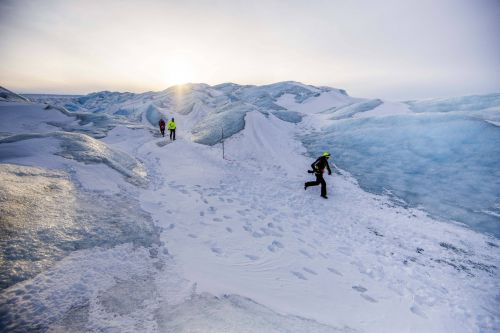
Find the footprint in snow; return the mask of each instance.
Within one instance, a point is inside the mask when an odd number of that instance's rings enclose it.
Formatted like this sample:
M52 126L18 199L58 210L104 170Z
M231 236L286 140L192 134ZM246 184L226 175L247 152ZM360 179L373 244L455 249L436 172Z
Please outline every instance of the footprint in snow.
M359 295L364 298L366 300L372 303L377 303L378 301L371 297L363 293Z
M423 311L422 311L420 307L414 304L410 307L410 311L419 316L424 317L422 318L427 318L427 317Z
M232 229L230 227L226 227L226 231L232 233Z
M219 255L223 253L223 250L221 248L215 247L211 247L211 251L216 254Z
M321 252L318 252L321 257L325 259L328 259L330 257L328 255Z
M298 278L304 280L308 280L303 274L299 272L292 271L290 272Z
M200 211L199 215L203 217L205 215L204 211Z
M198 238L198 236L194 234L189 234L187 235L191 238Z
M300 250L299 251L299 252L310 259L313 259L313 256L311 255L306 251L302 249Z
M367 289L365 287L356 285L357 286L352 286L352 290L353 289L361 293L363 293L367 291Z
M213 218L213 221L217 222L221 222L224 221L220 218Z
M332 273L336 274L340 276L343 276L343 274L335 269L331 267L327 267L328 270Z
M275 252L279 249L285 248L284 247L284 245L280 242L275 240L267 247L269 251L274 252Z
M247 254L244 256L253 261L260 259L259 258L259 257L254 255Z
M308 273L314 275L318 275L318 273L313 270L306 267L303 267L303 270Z
M231 219L231 217L227 215L224 215L223 218L226 219Z

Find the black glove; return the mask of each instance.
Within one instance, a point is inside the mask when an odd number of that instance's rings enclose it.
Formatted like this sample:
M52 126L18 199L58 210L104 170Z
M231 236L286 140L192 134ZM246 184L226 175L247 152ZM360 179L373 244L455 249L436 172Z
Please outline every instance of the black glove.
M329 175L333 174L329 171L328 174Z

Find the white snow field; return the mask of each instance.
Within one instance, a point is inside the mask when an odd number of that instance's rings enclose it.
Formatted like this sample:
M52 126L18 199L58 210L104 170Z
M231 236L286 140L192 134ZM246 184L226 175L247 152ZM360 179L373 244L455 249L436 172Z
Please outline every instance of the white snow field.
M266 86L208 85L201 84L173 87L161 92L140 94L103 92L82 96L29 95L30 103L7 96L0 103L0 331L5 332L498 332L500 327L499 230L500 214L499 157L500 95L475 96L450 100L394 102L349 97L344 90L285 82ZM323 150L331 150L336 166L327 178L329 200L320 199L318 187L303 189L304 182L313 179L306 171ZM176 142L160 136L156 125L160 117L175 118L178 129ZM221 132L225 136L222 158ZM446 192L446 185L457 185Z

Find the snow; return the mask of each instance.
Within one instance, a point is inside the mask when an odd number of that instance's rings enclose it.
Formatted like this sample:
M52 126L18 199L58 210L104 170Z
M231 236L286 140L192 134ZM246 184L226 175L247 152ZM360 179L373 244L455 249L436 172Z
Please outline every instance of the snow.
M44 148L54 146L49 143L54 140L44 140L46 138L57 139L60 149L51 153L58 155L66 159L73 159L80 162L89 163L102 163L119 172L125 176L127 180L137 185L143 185L147 182L146 178L147 174L143 166L139 161L120 151L109 147L105 144L84 134L64 132L59 131L40 134L19 134L10 136L0 140L0 151L5 158L0 157L0 161L11 161L13 157L18 158L24 156L35 156L39 154L38 148L32 149L39 145ZM29 141L28 145L18 143L25 140ZM39 139L43 139L41 143L37 142ZM35 161L40 159L35 157Z
M408 101L407 103L414 112L439 112L462 111L476 111L494 108L499 111L500 105L500 93L494 93L496 94L480 95L475 95L450 98L435 99L416 101Z
M409 108L406 104L400 102L384 101L379 105L372 109L362 113L358 113L354 114L353 118L361 118L381 116L385 116L401 114L407 114L411 112Z
M60 129L50 123L55 122L62 124L71 124L75 122L75 118L66 116L58 110L52 109L44 109L44 106L30 103L2 103L0 106L0 111L2 115L2 122L0 122L0 132L7 133L43 133Z
M29 100L28 99L9 90L5 88L0 86L0 102L29 102Z
M162 92L139 94L102 92L83 97L57 98L75 107L69 112L38 104L0 103L0 163L1 254L0 328L4 331L92 332L224 332L495 332L500 325L498 268L500 264L500 245L490 230L498 230L497 134L495 107L477 111L415 112L404 103L350 98L340 90L286 82L262 87L227 84L211 87L203 84L170 88ZM303 190L303 183L313 177L305 172L318 153L329 149L337 166L327 179L329 200L319 198L319 187ZM179 138L173 142L160 136L154 122L159 115L176 118ZM456 216L489 216L489 222L478 225L453 222ZM440 189L454 183L461 176L456 188L444 194ZM223 159L219 135L221 127L225 134ZM475 195L464 198L464 192L477 187Z
M370 109L377 100L360 102L343 107L329 109L314 119L302 123L303 133L301 138L308 151L316 155L326 150L331 150L336 165L351 172L364 189L374 193L394 195L403 205L422 208L435 216L462 222L478 230L500 236L498 215L500 192L500 145L500 130L493 124L500 115L493 105L498 102L487 94L484 101L477 96L472 99L466 97L467 105L454 107L460 111L450 111L454 106L445 106L444 101L438 101L439 108L428 102L422 102L421 109L417 112L401 103L384 103ZM424 112L424 105L429 106L429 112ZM311 127L315 135L310 135Z
M351 102L353 98L350 98L346 95L337 91L325 91L327 92L318 93L318 96L311 97L303 102L297 102L295 96L295 95L288 93L283 95L277 100L276 104L281 106L287 109L304 113L317 113L323 111L332 107L336 107L345 105Z
M500 122L495 121L491 121L487 120L487 122L493 125L498 126L500 127Z
M354 117L365 112L367 112L377 108L384 102L378 99L369 100L358 102L346 106L336 107L323 111L324 113L333 115L329 118L336 120L350 118Z

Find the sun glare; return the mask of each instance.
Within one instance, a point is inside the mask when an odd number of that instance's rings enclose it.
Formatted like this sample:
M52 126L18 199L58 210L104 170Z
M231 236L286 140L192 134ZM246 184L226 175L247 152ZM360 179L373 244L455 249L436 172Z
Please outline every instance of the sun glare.
M166 73L166 83L169 85L178 85L188 83L194 81L194 70L192 64L188 60L180 58L176 58L178 59L173 59L169 61Z

